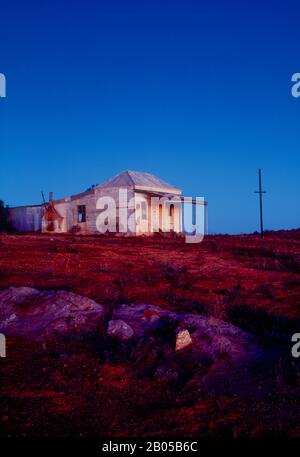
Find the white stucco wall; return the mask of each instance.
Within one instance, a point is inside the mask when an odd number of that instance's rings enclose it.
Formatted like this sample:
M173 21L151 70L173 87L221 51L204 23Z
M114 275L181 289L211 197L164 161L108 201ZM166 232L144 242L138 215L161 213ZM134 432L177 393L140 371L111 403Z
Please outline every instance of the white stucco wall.
M123 228L123 232L131 232L134 234L153 233L155 226L155 220L157 220L157 228L163 231L168 231L170 229L178 233L182 231L182 208L181 204L174 204L174 214L171 227L169 226L170 214L169 205L152 206L153 202L148 193L135 192L132 186L122 187L123 193L120 194L120 188L111 186L107 187L102 186L94 188L93 191L80 194L66 199L53 202L55 208L63 219L60 226L54 223L55 233L66 233L76 228L78 233L87 234L96 234L100 232L97 229L97 218L102 210L97 209L97 202L99 198L108 197L112 198L115 202L117 210L117 231L122 231L119 218L119 210L124 211L129 201L132 200L132 205L127 212L127 218L131 218L133 223L127 230ZM47 224L42 224L42 215L44 211L44 207L40 206L29 206L25 207L9 208L9 214L15 230L21 232L27 232L47 229ZM78 205L85 205L86 209L86 223L79 223L78 218ZM147 219L142 219L142 202L146 202ZM124 201L120 200L120 195L123 195Z

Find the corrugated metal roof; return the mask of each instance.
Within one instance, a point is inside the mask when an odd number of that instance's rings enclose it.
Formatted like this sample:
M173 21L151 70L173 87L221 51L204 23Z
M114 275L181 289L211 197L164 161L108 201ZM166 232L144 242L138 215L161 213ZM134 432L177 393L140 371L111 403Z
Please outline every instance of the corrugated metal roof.
M129 186L141 188L148 188L155 189L153 188L162 189L168 189L174 191L179 191L181 190L163 180L149 173L127 170L118 174L107 181L101 185L96 187L110 187Z

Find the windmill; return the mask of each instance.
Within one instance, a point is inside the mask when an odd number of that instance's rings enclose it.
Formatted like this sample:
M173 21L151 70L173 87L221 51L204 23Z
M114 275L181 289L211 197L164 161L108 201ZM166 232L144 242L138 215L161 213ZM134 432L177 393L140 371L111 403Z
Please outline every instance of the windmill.
M53 192L49 192L49 200L48 204L45 200L45 199L43 191L41 191L43 202L44 209L44 213L42 217L42 231L51 232L56 231L57 228L60 231L62 220L63 222L63 218L61 215L55 207L53 201Z

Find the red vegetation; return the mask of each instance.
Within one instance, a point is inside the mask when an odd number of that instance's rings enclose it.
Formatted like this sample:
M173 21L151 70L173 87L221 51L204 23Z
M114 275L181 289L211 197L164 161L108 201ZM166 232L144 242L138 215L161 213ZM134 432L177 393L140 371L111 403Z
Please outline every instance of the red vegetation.
M204 313L226 320L242 320L249 315L255 321L257 310L264 310L263 318L272 316L292 319L300 317L300 231L268 232L263 240L258 235L240 236L209 236L200 244L190 245L179 239L170 239L158 236L153 238L126 238L95 236L2 235L0 239L0 289L12 286L28 286L40 289L64 289L86 296L112 308L122 303L149 303L182 312ZM179 435L247 435L254 436L270 433L300 435L299 422L295 416L299 408L299 397L295 398L278 383L277 397L249 400L236 394L196 393L192 385L171 386L165 381L141 377L127 361L109 362L90 348L74 348L73 353L51 354L29 341L9 338L6 359L1 359L2 435L107 435L112 436Z

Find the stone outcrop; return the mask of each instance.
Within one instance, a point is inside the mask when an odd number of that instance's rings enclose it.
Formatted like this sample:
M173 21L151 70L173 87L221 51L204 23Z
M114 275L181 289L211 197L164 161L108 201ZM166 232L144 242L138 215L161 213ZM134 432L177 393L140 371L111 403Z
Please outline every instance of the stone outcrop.
M27 287L11 287L0 292L0 331L7 336L24 336L34 338L41 338L53 336L63 336L71 333L84 334L90 334L96 332L99 325L103 322L105 314L104 308L93 300L67 291L41 291Z
M142 375L149 375L172 382L181 383L192 377L201 377L201 386L205 382L209 387L212 383L210 376L220 372L222 379L230 373L229 366L248 366L255 362L262 352L252 335L227 322L203 315L176 313L159 307L146 304L121 305L115 308L107 321L108 310L91 299L66 291L41 291L27 287L11 288L0 292L0 332L7 336L20 336L40 340L46 340L63 352L68 350L65 346L66 337L73 341L74 337L92 335L97 346L107 356L121 356L122 360L127 360L140 371Z
M135 337L139 339L146 336L152 336L163 340L165 346L170 346L173 352L176 347L176 342L181 340L187 343L183 349L205 354L214 359L227 356L233 359L237 358L249 356L257 351L257 346L254 338L252 334L248 333L229 323L215 318L203 315L175 313L155 306L143 304L124 305L114 311L113 315L114 319L120 319L128 324L133 329ZM154 320L144 317L146 316L156 316Z

